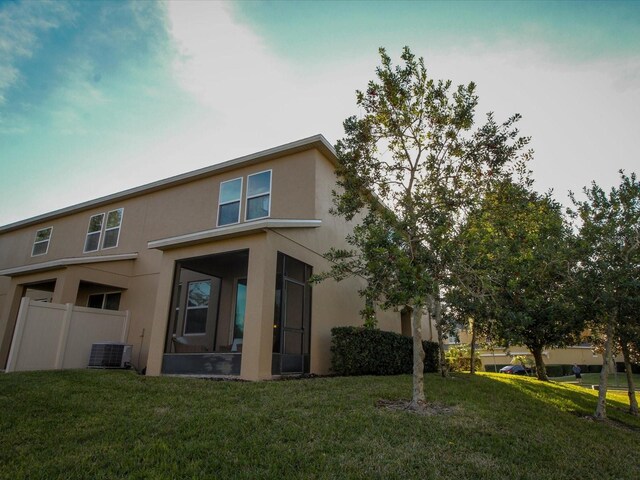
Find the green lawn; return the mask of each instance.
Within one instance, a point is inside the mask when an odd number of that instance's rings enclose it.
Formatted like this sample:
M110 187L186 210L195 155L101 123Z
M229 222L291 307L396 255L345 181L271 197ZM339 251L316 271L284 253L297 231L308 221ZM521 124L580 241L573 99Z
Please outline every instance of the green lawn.
M613 388L620 388L627 389L627 384L626 373L620 373L614 374L608 374L608 387ZM599 383L600 373L582 373L582 386L590 389L592 385L598 385ZM566 383L577 383L574 375L569 376L551 378L551 380ZM640 389L640 374L634 374L633 377L634 385L636 390Z
M0 374L0 479L225 478L298 478L543 479L638 478L640 467L640 419L626 415L626 393L611 394L608 410L612 421L601 423L591 420L597 392L561 383L542 383L534 379L495 374L458 374L446 380L430 374L426 378L427 398L432 402L453 408L448 415L422 416L375 407L378 399L404 399L410 394L410 376L330 378L252 383L162 377L150 378L123 371L69 371Z

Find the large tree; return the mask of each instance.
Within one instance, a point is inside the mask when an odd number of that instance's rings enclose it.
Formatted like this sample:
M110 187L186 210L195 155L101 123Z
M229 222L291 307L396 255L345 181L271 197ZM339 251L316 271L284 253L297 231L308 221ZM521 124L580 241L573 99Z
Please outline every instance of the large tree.
M575 216L580 220L579 233L582 250L580 269L582 305L595 333L600 334L604 340L603 367L601 372L599 397L595 415L598 419L606 419L606 404L607 378L615 347L617 342L625 358L629 384L630 412L637 415L638 407L631 372L632 355L637 347L640 328L639 310L640 302L640 184L633 172L629 177L621 171L621 183L607 193L594 182L590 188L585 188L586 200L578 201L574 196Z
M355 274L364 276L368 283L362 294L373 303L411 313L414 355L412 408L420 408L425 404L421 321L426 309L435 317L442 345L442 286L447 277L455 233L461 224L468 209L477 203L482 194L493 181L508 176L517 163L527 160L529 153L522 151L529 139L519 137L515 125L520 116L515 115L500 125L490 115L481 127L473 129L477 98L473 82L453 89L450 81L436 81L430 78L422 58L417 59L406 46L402 53L400 65L394 66L384 49L380 49L381 63L376 70L376 79L369 82L366 90L357 92L357 104L362 114L348 118L344 123L345 137L337 143L339 189L334 192L334 213L359 223L347 240L352 250L332 250L326 255L333 263L332 270L324 275L339 279Z
M547 380L543 356L544 349L574 343L582 329L582 323L575 310L572 296L573 272L575 261L572 232L563 215L561 206L548 195L542 195L532 190L530 181L524 177L517 183L509 181L497 183L486 194L480 207L469 215L460 236L458 275L452 289L454 306L460 305L471 314L481 330L493 327L492 335L506 345L523 344L532 352L535 361L537 375L540 380Z

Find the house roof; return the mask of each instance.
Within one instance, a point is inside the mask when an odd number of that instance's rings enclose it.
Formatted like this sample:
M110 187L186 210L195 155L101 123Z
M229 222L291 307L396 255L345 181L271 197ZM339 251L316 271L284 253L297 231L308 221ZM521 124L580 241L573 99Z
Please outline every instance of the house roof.
M87 257L80 257L64 258L56 260L22 266L0 270L0 276L15 276L29 273L33 273L58 269L74 265L79 265L130 260L135 260L138 256L137 252L128 254L106 255Z
M148 248L163 250L212 241L220 239L238 236L254 233L271 229L294 228L318 228L322 224L321 220L315 219L264 219L262 220L227 226L161 239L155 240L148 242Z
M335 150L323 135L319 134L309 137L213 165L153 182L116 193L91 200L19 221L0 227L0 233L4 233L41 222L55 219L69 214L86 210L106 204L138 196L189 182L238 168L266 161L271 159L312 149L317 149L327 157L335 165L337 160Z

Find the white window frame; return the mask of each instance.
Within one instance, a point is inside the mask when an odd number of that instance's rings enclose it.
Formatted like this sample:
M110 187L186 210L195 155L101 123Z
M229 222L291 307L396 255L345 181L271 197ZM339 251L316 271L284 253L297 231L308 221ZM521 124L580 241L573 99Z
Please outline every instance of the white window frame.
M248 175L247 176L247 195L245 201L245 214L244 218L245 222L249 222L266 218L270 218L271 210L272 186L273 174L272 169L268 169ZM268 193L263 193L255 195L249 196L248 192L249 190L249 178L269 171L269 188ZM249 210L248 205L250 199L257 198L265 195L269 195L268 210L267 215L250 219L247 218Z
M32 249L31 257L46 255L48 252L48 250L52 236L53 228L52 226L48 227L37 230L35 235L33 244ZM44 252L36 254L34 253L36 245L42 244L46 242L46 248ZM49 237L45 240L37 241L38 235L41 232L45 231L49 229Z
M83 253L95 252L101 250L106 250L116 248L119 246L119 239L122 227L124 216L124 206L119 208L113 209L106 212L97 213L90 216L84 243ZM114 246L104 247L104 240L106 237L105 232L118 229L118 234L116 239L116 243ZM120 222L118 226L107 228L107 223L109 214L120 210ZM91 234L95 234L98 233L98 239L97 248L93 250L87 250L87 237ZM100 230L95 232L88 232L91 225L92 218L102 216L102 221Z
M105 219L105 213L103 212L101 213L97 213L90 216L84 242L83 253L94 252L100 250L100 248L102 237L102 232L104 231ZM94 234L98 232L98 237L97 248L93 250L87 250L87 239L90 234ZM91 232L89 230L91 227L91 220L95 217L99 217L100 215L102 218L101 227L99 231Z
M101 249L105 250L108 249L117 248L119 244L119 240L120 232L124 216L124 207L114 209L107 212L104 219L103 229L103 233L101 241ZM114 246L106 247L104 246L104 242L106 238L106 232L118 229L118 233L116 239L116 243ZM110 214L117 211L120 211L120 222L117 227L113 227L107 228L108 218Z
M105 310L106 301L107 299L107 295L115 294L119 293L121 295L120 300L122 299L122 291L120 290L116 290L118 291L100 292L92 293L87 296L87 300L86 304L87 308L98 308L96 307L89 307L90 299L92 296L96 296L100 295L104 298L102 298L102 304L100 308L98 309ZM120 311L120 304L117 311Z
M182 327L183 336L203 336L207 335L207 328L209 310L211 299L211 293L212 283L211 279L203 279L199 280L189 281L187 283L185 303L185 308L184 319ZM202 282L208 282L210 287L210 292L207 306L205 307L200 306L196 307L189 307L189 288L190 284L195 283L199 283ZM194 310L197 309L207 309L207 319L206 317L204 332L192 333L187 333L188 310Z
M238 177L221 182L220 183L219 196L218 200L217 219L217 227L230 225L234 225L240 223L242 204L243 190L244 184L243 177ZM224 202L221 202L222 188L223 184L233 182L238 180L240 180L240 190L238 199ZM230 204L238 202L238 216L237 221L220 225L220 217L221 207Z

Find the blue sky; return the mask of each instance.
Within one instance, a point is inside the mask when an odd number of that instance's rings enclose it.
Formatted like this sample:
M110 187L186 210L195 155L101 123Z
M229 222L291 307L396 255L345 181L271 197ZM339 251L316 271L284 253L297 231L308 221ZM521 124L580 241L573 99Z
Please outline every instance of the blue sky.
M432 75L459 83L476 81L480 98L479 113L491 110L501 119L517 111L523 115L522 133L532 136L536 155L532 166L539 190L554 189L559 200L566 202L567 189L579 190L593 179L607 187L617 181L617 169L639 170L635 143L640 127L640 2L196 2L0 1L0 225L318 133L334 142L342 135L341 120L356 112L354 92L373 77L378 47L384 45L395 58L405 44L425 58Z

